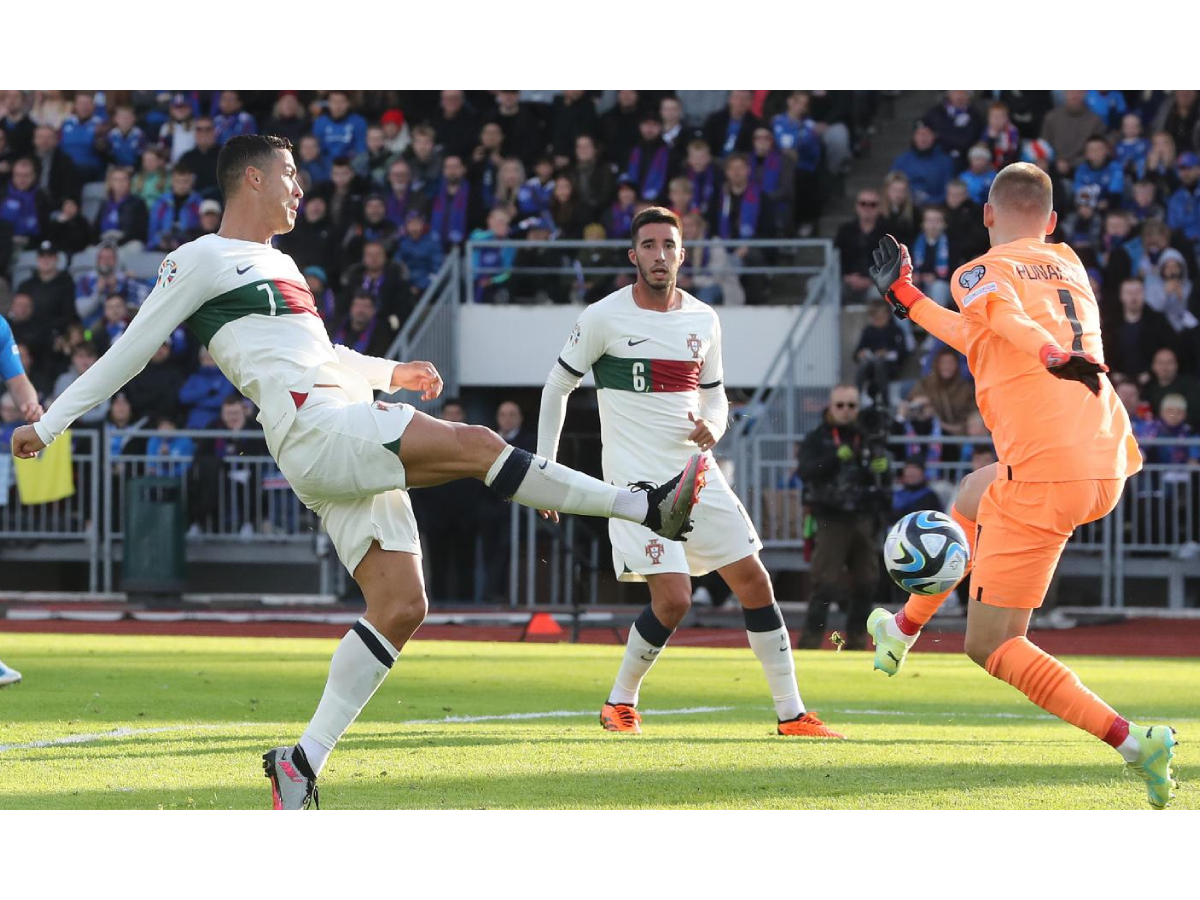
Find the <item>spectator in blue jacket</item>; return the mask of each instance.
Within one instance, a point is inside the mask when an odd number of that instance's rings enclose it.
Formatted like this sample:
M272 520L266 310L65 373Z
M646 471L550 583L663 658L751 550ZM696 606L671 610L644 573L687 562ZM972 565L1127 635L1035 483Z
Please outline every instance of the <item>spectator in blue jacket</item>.
M515 249L510 245L502 248L492 247L472 249L472 264L476 272L485 268L492 271L476 276L474 286L474 302L479 303L491 303L502 297L507 300L508 284L512 277L511 268L515 258ZM469 237L473 241L507 240L510 235L513 212L512 208L504 205L497 205L490 210L487 217L487 228L474 231Z
M200 429L209 427L220 415L221 407L225 398L236 393L233 386L217 366L206 348L202 345L199 351L199 368L186 379L179 391L179 401L187 416L185 425L186 429Z
M964 168L968 151L982 138L985 125L984 116L971 104L971 92L962 90L947 91L944 101L931 109L924 115L924 120L935 133L938 146L954 160L956 171Z
M1121 123L1121 140L1116 143L1114 153L1117 161L1126 173L1132 176L1140 177L1144 175L1146 159L1150 149L1150 141L1144 137L1142 120L1136 113L1130 113L1123 116Z
M50 199L37 187L37 173L34 162L27 158L21 158L14 164L11 179L0 199L0 219L10 224L16 237L24 239L26 246L33 246L39 241L47 223L50 211Z
M257 123L253 116L243 110L239 92L233 90L221 91L219 102L219 114L213 117L213 122L216 128L217 143L223 146L228 139L235 136L257 133Z
M414 296L419 297L426 289L441 265L444 258L444 252L439 241L428 231L425 216L419 208L410 210L405 217L404 233L399 242L395 258L408 269L408 279Z
M75 164L84 182L98 181L104 177L105 161L99 149L103 139L103 124L107 118L97 111L93 94L81 91L75 94L74 113L64 120L61 131L60 146Z
M199 227L202 198L193 190L194 174L180 163L171 175L171 191L159 198L151 211L147 244L149 248L168 251L173 250L183 243L187 232Z
M1085 160L1076 169L1074 177L1074 190L1077 195L1090 186L1096 189L1099 209L1120 203L1124 192L1124 174L1120 164L1110 159L1108 142L1104 137L1096 136L1088 139L1085 146Z
M364 118L351 110L349 99L344 91L336 90L330 92L328 99L328 112L316 119L313 125L313 134L317 137L325 157L331 159L343 156L354 157L367 151L366 138L367 124Z
M1200 157L1194 152L1185 152L1178 157L1178 173L1181 185L1171 196L1167 206L1167 224L1172 230L1179 231L1194 245L1200 243Z
M1119 124L1127 112L1127 104L1122 92L1113 90L1107 91L1089 90L1086 94L1085 103L1104 123L1107 130L1112 131L1117 130Z
M554 188L553 161L549 156L541 156L535 162L533 175L518 190L517 199L518 215L522 217L539 216L548 209Z
M1134 183L1131 197L1125 207L1135 218L1138 226L1150 219L1165 219L1165 211L1163 207L1157 200L1157 195L1154 183L1146 179L1140 179Z
M305 135L300 139L296 153L297 168L304 174L308 176L309 182L309 191L313 187L329 181L331 176L331 160L325 157L321 149L320 143L314 135Z
M938 495L928 485L926 473L926 459L918 453L907 457L893 496L893 515L898 518L922 510L942 510L942 502Z
M908 178L915 203L920 206L944 202L946 185L954 175L954 164L950 157L935 145L936 134L924 119L917 121L913 132L911 149L898 157L891 168L903 172Z
M110 240L122 245L134 241L145 242L147 238L148 212L142 199L131 192L131 174L129 169L122 167L114 167L109 170L107 180L107 195L105 203L98 210L93 223L93 237L95 241Z
M131 272L121 270L118 250L112 243L103 243L99 248L96 255L95 268L76 279L75 290L76 295L75 302L76 311L85 329L95 329L100 325L107 299L115 295L125 299L127 306L139 307L149 293L149 287L136 279Z
M967 154L968 166L958 177L967 186L970 199L981 207L987 200L990 187L996 176L996 172L993 165L993 153L985 146L981 144L970 149Z
M156 435L148 440L146 456L161 458L163 462L147 463L147 473L164 477L181 478L187 473L195 453L195 444L191 438L176 435L177 425L169 415L159 417L156 427ZM167 459L179 461L166 463Z
M107 146L107 158L110 164L135 170L140 164L141 157L148 144L145 133L137 126L134 110L129 106L121 106L114 111L113 126L107 133L104 140Z
M775 116L771 121L771 127L778 149L794 158L796 169L813 172L820 167L822 148L819 126L808 114L810 99L807 91L792 91L787 100L787 111Z

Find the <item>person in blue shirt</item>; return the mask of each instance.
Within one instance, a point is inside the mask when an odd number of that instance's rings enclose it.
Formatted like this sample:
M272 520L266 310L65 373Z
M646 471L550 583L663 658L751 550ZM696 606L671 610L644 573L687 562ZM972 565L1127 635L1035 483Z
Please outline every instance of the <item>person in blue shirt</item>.
M476 272L485 267L492 271L476 276L474 287L474 302L479 303L489 303L494 301L499 293L507 294L508 284L512 277L511 268L515 258L515 248L510 245L501 248L472 248L472 265ZM473 231L468 238L472 241L508 240L510 234L513 209L499 203L489 211L487 218L487 228Z
M300 140L296 155L296 164L303 174L307 175L312 186L319 185L330 180L331 175L332 161L323 154L319 140L313 135L304 135Z
M38 421L43 413L36 391L25 372L10 326L5 318L0 317L0 378L6 385L10 396L25 422L30 423ZM0 687L22 681L21 673L0 661ZM0 451L6 454L10 452L8 446L2 446ZM11 439L11 433L5 433L4 438L5 442ZM8 485L0 485L0 490L8 490Z
M940 498L928 484L925 469L926 459L917 453L906 458L900 477L893 494L893 515L897 518L922 510L943 510L943 504Z
M1095 189L1099 208L1103 209L1120 202L1124 193L1124 175L1121 165L1115 161L1110 160L1108 141L1103 137L1096 136L1088 139L1085 145L1085 159L1076 169L1074 179L1074 190L1077 196L1089 187Z
M174 433L178 430L175 420L168 416L161 416L157 423L155 436L149 439L146 452L147 457L160 457L179 461L173 462L158 462L148 463L146 467L147 473L164 477L181 478L186 474L195 455L195 444L191 437L178 436Z
M772 118L770 126L779 150L791 156L797 169L814 173L820 166L822 150L821 136L816 122L808 116L809 94L804 91L793 91L787 99L787 111Z
M128 106L121 106L115 110L113 118L113 127L108 130L103 140L107 147L107 159L110 164L135 170L139 167L143 153L148 143L145 133L137 126L134 110Z
M226 398L237 393L232 384L216 365L206 347L201 346L199 350L199 368L189 376L180 389L179 394L179 403L187 410L186 429L201 429L209 427L220 415L222 404Z
M37 184L37 170L33 161L28 158L21 158L13 166L11 179L0 197L0 219L11 224L15 236L27 238L27 245L35 245L40 239L49 219L50 211L50 200Z
M351 111L351 105L344 91L331 91L328 100L328 112L315 120L312 132L319 141L324 156L329 159L345 156L354 157L367 151L366 140L367 123L363 117Z
M1194 245L1200 243L1200 156L1192 152L1185 152L1179 156L1177 166L1180 186L1169 198L1167 208L1167 224L1172 230L1179 231Z
M898 157L891 168L907 175L915 204L919 206L944 202L946 186L954 176L953 160L935 145L935 133L924 120L918 120L914 127L911 149Z
M0 317L0 380L4 381L8 390L26 422L31 423L39 420L43 411L38 398L37 392L24 370L18 348L10 326L5 318Z
M217 143L223 146L228 139L235 136L257 133L257 123L253 116L243 110L239 91L228 90L221 92L219 100L220 113L212 118L216 129Z
M171 191L158 199L150 213L149 234L146 245L150 248L171 251L184 242L186 233L200 226L200 206L203 199L193 190L194 174L178 163L171 177Z
M439 241L427 230L425 217L421 209L410 209L405 220L404 233L399 242L395 258L408 269L408 280L415 297L419 297L424 292L439 269L444 258L444 252Z
M1144 137L1142 119L1136 114L1130 113L1123 116L1121 123L1121 140L1115 144L1114 153L1116 159L1126 173L1141 178L1145 171L1145 162L1150 149L1150 141Z
M1110 131L1115 130L1122 118L1127 112L1127 104L1122 92L1113 90L1107 91L1089 90L1086 95L1085 103L1105 124L1106 129Z
M958 177L967 186L970 197L973 202L981 206L986 203L991 185L996 176L996 172L993 165L993 154L985 145L974 145L967 154L968 168L961 172Z
M74 112L64 120L61 131L60 146L75 164L84 182L98 181L103 178L106 162L99 149L103 139L105 117L97 111L93 95L89 92L79 92L75 95Z

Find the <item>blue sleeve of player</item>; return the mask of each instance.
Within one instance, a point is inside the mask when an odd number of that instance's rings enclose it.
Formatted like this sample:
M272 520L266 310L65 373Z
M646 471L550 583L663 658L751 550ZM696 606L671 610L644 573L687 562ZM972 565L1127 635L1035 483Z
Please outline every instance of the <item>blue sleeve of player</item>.
M24 370L22 365L17 346L8 323L4 318L0 317L0 380L7 380L24 374Z

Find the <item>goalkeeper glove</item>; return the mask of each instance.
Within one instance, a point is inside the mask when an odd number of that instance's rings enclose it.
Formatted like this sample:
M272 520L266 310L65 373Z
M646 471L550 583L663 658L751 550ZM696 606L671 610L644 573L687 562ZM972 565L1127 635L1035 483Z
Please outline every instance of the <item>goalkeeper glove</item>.
M913 269L908 249L891 235L886 235L873 253L874 265L870 267L869 274L881 296L890 304L898 319L907 319L911 308L916 302L926 296L913 284L912 277Z
M1046 369L1054 376L1062 379L1082 382L1095 396L1100 393L1100 384L1099 373L1110 371L1106 365L1098 362L1090 354L1080 351L1069 351L1047 341L1040 350L1039 357Z

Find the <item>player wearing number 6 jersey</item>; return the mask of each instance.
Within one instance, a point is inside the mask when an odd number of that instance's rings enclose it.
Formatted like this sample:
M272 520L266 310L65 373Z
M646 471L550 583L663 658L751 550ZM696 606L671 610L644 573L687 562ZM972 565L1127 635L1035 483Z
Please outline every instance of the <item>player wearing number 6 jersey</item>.
M229 139L218 157L218 181L227 203L220 231L183 246L163 260L155 288L121 339L63 393L40 421L13 433L13 453L28 458L59 437L74 419L114 393L140 370L178 325L185 321L230 381L257 405L267 446L298 497L320 517L340 558L362 588L367 610L335 651L324 695L309 726L296 746L276 748L263 755L276 809L300 809L316 798L316 779L331 750L385 678L402 647L424 618L426 609L417 530L406 490L468 477L479 478L503 497L531 506L630 520L673 542L686 532L701 481L704 458L694 453L674 478L639 492L620 489L512 447L489 429L439 421L402 404L374 402L373 391L414 390L428 401L440 395L443 381L430 362L394 363L332 345L296 263L270 246L272 236L292 230L302 195L288 140L247 134Z
M1012 685L1045 710L1111 744L1146 783L1150 805L1162 809L1171 799L1174 731L1166 726L1143 727L1127 721L1083 685L1071 669L1030 642L1026 636L1032 610L1040 606L1063 549L1075 528L1105 516L1115 508L1127 478L1141 468L1141 459L1126 412L1105 374L1097 308L1083 264L1069 246L1044 242L1056 227L1049 177L1031 164L1007 166L994 180L983 215L993 249L955 272L952 289L959 313L941 307L914 287L907 249L888 236L880 243L870 275L894 310L966 355L976 383L977 405L993 437L999 460L990 478L970 476L952 511L973 544L965 652L991 675ZM867 623L876 644L876 667L894 675L944 595L934 598L913 597L896 617L877 609Z
M596 382L602 432L604 477L622 487L649 472L654 477L673 471L699 447L707 464L707 487L695 513L695 526L685 543L663 542L643 526L629 522L610 522L614 567L620 581L648 582L652 601L631 627L624 659L600 718L607 731L640 732L640 715L636 709L641 682L691 605L691 577L717 570L742 603L749 642L762 664L773 696L781 735L841 738L804 707L796 683L790 640L757 550L763 547L747 514L712 460L711 450L725 431L728 409L723 382L720 321L712 308L676 287L676 273L684 258L679 218L667 209L652 207L637 214L632 222L630 259L638 269L637 281L585 309L551 371L543 394L539 424L539 454L555 459L568 395L590 369Z

